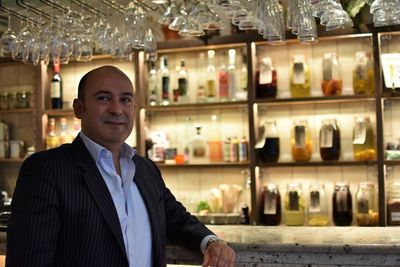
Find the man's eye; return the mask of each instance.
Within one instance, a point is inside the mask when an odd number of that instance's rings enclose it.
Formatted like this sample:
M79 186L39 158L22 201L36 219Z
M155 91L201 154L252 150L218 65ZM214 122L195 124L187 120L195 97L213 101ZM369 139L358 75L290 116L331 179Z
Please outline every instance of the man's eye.
M127 97L125 98L121 98L121 102L127 103L131 103L132 101L132 99Z
M97 96L97 98L95 99L102 101L106 101L110 99L108 96Z

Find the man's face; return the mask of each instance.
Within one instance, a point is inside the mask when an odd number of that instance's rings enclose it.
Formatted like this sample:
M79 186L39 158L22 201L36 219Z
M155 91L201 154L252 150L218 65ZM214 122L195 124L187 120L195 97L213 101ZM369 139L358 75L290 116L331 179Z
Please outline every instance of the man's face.
M76 116L81 119L81 123L82 131L91 139L101 145L109 149L121 145L131 133L134 123L135 107L133 87L129 79L125 77L111 68L104 68L98 70L90 75L87 80L83 100L75 100L74 104L74 108Z

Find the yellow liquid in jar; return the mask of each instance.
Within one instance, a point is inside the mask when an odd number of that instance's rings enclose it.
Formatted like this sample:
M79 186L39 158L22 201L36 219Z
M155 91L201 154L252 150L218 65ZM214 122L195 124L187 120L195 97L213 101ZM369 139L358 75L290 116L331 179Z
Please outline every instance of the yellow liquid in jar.
M293 71L291 72L290 77L290 89L291 97L310 97L311 86L310 79L310 74L309 70L307 66L304 66L304 70L305 82L301 84L298 84L294 83Z
M357 79L357 76L355 71L353 71L353 90L355 94L362 94L373 95L375 91L374 88L375 84L374 83L374 73L372 69L369 69L367 72L367 80L363 79Z
M330 218L326 215L309 215L308 218L308 225L313 226L324 226L328 225L329 219Z
M353 144L353 150L354 158L359 161L374 160L376 159L375 140L374 134L372 129L369 125L366 130L366 136L364 144Z
M368 212L368 214L359 214L361 213L356 214L356 217L357 225L362 226L377 226L379 222L379 216L378 212L374 211L371 208Z
M305 145L305 147L300 147L296 146L295 141L296 140L292 139L292 154L293 160L297 162L300 161L308 161L311 159L312 153L312 143L311 139L307 139Z
M304 200L301 195L299 197L298 202L298 210L290 210L289 207L289 197L287 194L285 197L285 212L284 210L285 221L286 225L291 226L299 226L304 225L305 217Z

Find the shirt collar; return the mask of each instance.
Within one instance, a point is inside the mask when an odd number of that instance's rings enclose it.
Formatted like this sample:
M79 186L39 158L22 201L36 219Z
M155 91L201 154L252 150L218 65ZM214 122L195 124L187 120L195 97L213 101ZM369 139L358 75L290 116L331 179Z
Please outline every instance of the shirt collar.
M79 135L95 162L97 162L102 152L103 150L104 152L109 151L109 150L95 142L88 137L82 132L84 131L80 131ZM124 142L121 147L120 152L121 157L129 158L130 159L136 154L136 150Z

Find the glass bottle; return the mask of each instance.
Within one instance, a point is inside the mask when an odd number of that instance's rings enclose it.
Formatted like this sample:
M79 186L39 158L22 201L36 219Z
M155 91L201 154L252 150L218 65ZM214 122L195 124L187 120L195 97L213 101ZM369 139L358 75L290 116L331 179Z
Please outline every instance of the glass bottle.
M67 119L65 118L60 118L60 123L59 140L59 145L65 144L67 143L71 143L72 141L71 136L68 132Z
M178 73L178 102L183 103L188 103L188 73L185 64L185 60L181 60L180 67Z
M162 93L162 104L165 105L169 105L170 103L170 76L168 68L168 57L166 56L162 56L160 60L161 81Z
M340 130L336 122L336 119L326 119L322 121L322 125L320 131L320 141L319 145L320 149L320 153L322 160L327 161L334 160L338 160L340 157L341 147L340 134Z
M263 187L263 193L262 197L263 201L262 210L261 215L262 213L262 220L265 225L279 225L281 221L282 212L281 209L281 198L280 194L279 189L275 184L269 184Z
M342 78L341 67L337 57L336 53L325 53L322 64L323 76L323 80L321 81L321 85L322 91L324 96L341 95L342 93Z
M332 202L333 204L333 221L335 225L340 226L347 226L351 225L353 217L352 212L352 197L350 191L349 184L346 182L336 182L335 184Z
M240 139L239 144L239 162L247 162L249 159L249 143L245 135Z
M224 142L223 147L223 158L224 162L230 162L231 160L231 138L229 137L227 137Z
M231 100L236 100L237 98L237 84L236 67L235 63L236 51L235 49L230 49L228 50L229 58L229 63L227 68L228 76L228 89Z
M239 141L237 137L235 135L232 139L231 137L230 150L230 162L238 162L239 160Z
M63 96L63 92L62 81L60 73L60 64L54 64L53 69L54 73L51 82L50 94L51 100L51 108L54 109L62 109L63 107L63 102L62 98Z
M287 190L285 196L285 210L284 212L286 225L291 226L300 226L304 224L305 216L305 206L304 199L302 191L302 187L300 183L291 183L287 185Z
M272 63L272 59L268 57L264 57L259 63L259 67L255 74L256 84L256 98L276 98L277 92L277 73Z
M74 118L73 121L73 129L71 133L71 140L75 139L79 133L81 129L81 127L80 120L78 118Z
M229 98L229 77L227 69L225 64L222 60L221 66L219 68L218 75L218 79L219 97L220 101L227 101ZM224 59L226 55L224 52L222 55L223 60Z
M370 54L368 54L364 51L357 51L355 58L355 66L353 72L353 90L355 94L364 94L373 95L375 90L374 89L374 74L373 65Z
M201 132L202 126L198 125L194 128L196 128L196 135L192 137L190 141L192 154L191 152L191 161L202 160L204 160L206 155L206 150L207 142L204 136L202 136Z
M241 67L239 70L238 76L238 80L237 85L238 83L238 89L237 96L238 100L245 100L247 99L248 91L247 86L248 88L248 77L247 58L245 52L243 52L242 57L242 62Z
M376 156L375 145L375 138L373 130L370 121L369 117L360 116L355 118L355 124L353 130L353 150L354 158L361 161L370 160L375 160Z
M273 163L279 161L280 149L280 140L276 125L276 121L266 121L264 124L263 131L264 131L255 146L255 149L257 162L268 163Z
M207 54L208 54L208 65L206 71L207 75L206 82L206 92L207 100L210 102L215 101L216 93L216 69L214 63L215 51L213 50L209 50Z
M200 53L199 56L199 62L201 71L199 72L198 77L198 82L197 80L198 85L196 95L196 102L198 103L202 103L206 102L206 84L207 84L205 80L206 80L206 75L204 75L203 70L206 69L205 58L205 53Z
M308 122L305 118L304 120L298 120L294 121L294 126L292 132L291 144L292 148L292 156L294 161L308 161L311 159L312 151L312 142L311 131L308 126Z
M0 108L1 110L5 110L9 108L8 99L8 93L6 92L0 94Z
M54 148L59 146L59 137L56 133L56 125L55 118L49 118L48 125L48 131L45 140L45 145L46 149L49 149Z
M358 190L356 194L356 217L357 225L362 226L377 226L379 222L378 206L376 193L375 184L367 181L368 182L361 182Z
M148 86L148 104L152 106L157 105L158 99L158 91L157 76L157 72L156 68L155 63L154 61L149 61L149 67Z
M217 116L212 114L211 119L211 133L210 137L208 141L209 155L211 163L212 162L221 162L223 158L221 157L223 156L222 149L223 144L220 135L220 130L217 123Z
M324 185L322 184L311 184L309 190L309 202L307 215L308 225L313 226L324 226L328 225L329 220L328 205L328 201Z
M290 71L290 91L292 97L309 97L311 88L310 77L310 72L308 64L306 62L304 55L294 55L292 61L292 65Z
M391 182L388 184L387 197L387 224L391 226L400 225L400 182Z

